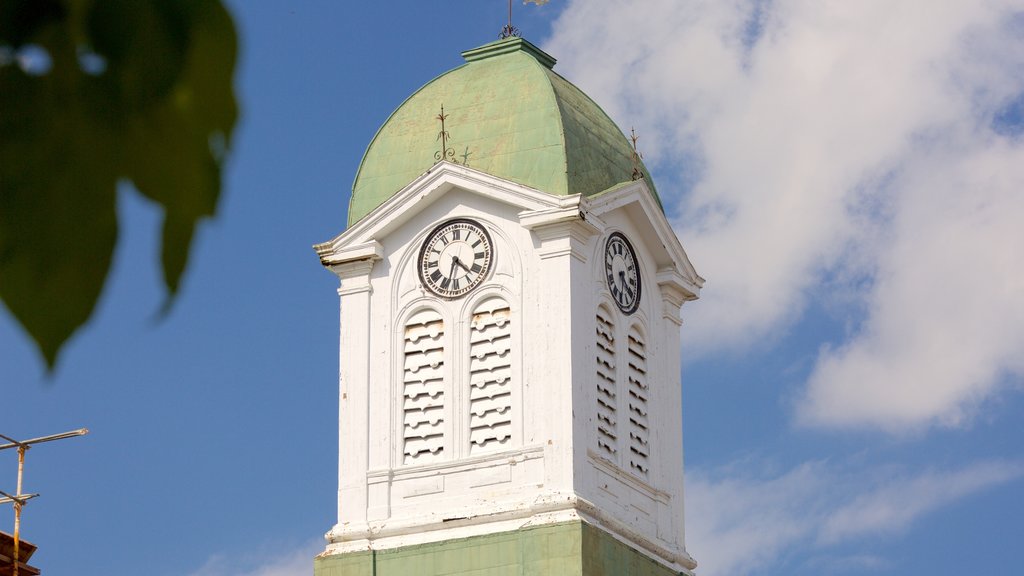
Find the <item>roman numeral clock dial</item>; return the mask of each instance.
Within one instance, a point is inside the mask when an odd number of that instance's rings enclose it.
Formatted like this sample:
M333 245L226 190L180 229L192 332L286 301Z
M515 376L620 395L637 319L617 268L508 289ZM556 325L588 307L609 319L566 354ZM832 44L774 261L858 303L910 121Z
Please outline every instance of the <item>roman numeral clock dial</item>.
M419 274L422 284L430 291L439 296L451 299L459 297L469 292L482 283L490 269L493 255L493 248L489 235L482 225L470 219L455 219L442 223L429 234L420 251L419 262Z
M614 232L609 237L605 246L604 260L607 285L613 299L620 310L626 314L631 314L636 311L640 300L641 281L635 251L624 235L618 232Z

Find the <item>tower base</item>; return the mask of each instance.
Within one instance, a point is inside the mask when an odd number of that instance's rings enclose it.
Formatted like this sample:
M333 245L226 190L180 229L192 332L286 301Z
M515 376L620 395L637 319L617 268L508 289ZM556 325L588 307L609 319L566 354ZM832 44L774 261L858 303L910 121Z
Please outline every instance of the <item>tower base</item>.
M391 549L362 551L316 557L314 564L314 576L617 576L688 576L689 573L670 569L618 540L603 530L582 521L531 527L512 531Z

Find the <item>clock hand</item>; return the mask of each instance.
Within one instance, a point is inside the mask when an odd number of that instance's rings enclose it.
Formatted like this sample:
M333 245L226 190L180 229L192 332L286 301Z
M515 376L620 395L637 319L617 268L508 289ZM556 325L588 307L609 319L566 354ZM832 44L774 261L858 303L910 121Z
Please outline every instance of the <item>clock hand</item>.
M625 292L626 286L625 271L619 271L619 276L621 283L621 289Z
M467 274L472 272L471 271L468 267L467 267L459 260L457 256L453 258L453 263L457 265L467 272Z
M450 280L454 279L455 270L457 265L458 265L458 260L457 256L453 257L452 266L451 264L450 272L448 276L448 280Z

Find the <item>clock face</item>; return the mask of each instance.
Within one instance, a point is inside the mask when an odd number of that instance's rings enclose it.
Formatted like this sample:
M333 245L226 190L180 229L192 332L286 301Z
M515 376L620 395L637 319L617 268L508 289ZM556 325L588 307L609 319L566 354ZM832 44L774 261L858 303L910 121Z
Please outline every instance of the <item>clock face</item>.
M636 311L640 300L641 281L635 252L625 236L618 232L614 232L608 238L605 248L605 269L607 285L616 304L624 313L631 314Z
M493 255L493 249L489 235L482 225L470 219L454 219L443 223L433 230L426 239L420 251L419 260L419 272L420 280L427 289L439 296L450 299L459 297L469 292L482 283L490 269Z

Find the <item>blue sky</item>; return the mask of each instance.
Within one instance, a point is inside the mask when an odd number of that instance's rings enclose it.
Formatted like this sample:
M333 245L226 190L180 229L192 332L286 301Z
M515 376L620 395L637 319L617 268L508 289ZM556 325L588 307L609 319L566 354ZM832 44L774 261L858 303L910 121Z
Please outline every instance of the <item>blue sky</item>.
M635 125L646 160L689 256L707 281L702 299L685 307L683 363L688 549L708 576L855 574L1013 574L1016 567L1024 508L1024 272L1024 120L1024 7L1018 2L882 2L554 0L544 7L516 6L516 25L559 60L556 69L587 92L626 129ZM311 559L335 519L337 310L334 277L320 267L311 246L343 230L352 177L367 143L391 111L418 86L460 63L460 51L494 40L505 19L504 1L346 3L324 2L229 2L243 44L236 82L243 110L217 218L201 226L179 298L160 320L159 211L125 187L120 194L121 239L110 278L93 320L68 344L52 379L8 312L0 310L0 432L24 438L89 426L90 436L38 447L27 454L26 490L44 494L25 510L24 536L41 546L35 561L49 576L117 574L274 576L311 573ZM0 452L0 489L14 489L14 458Z

